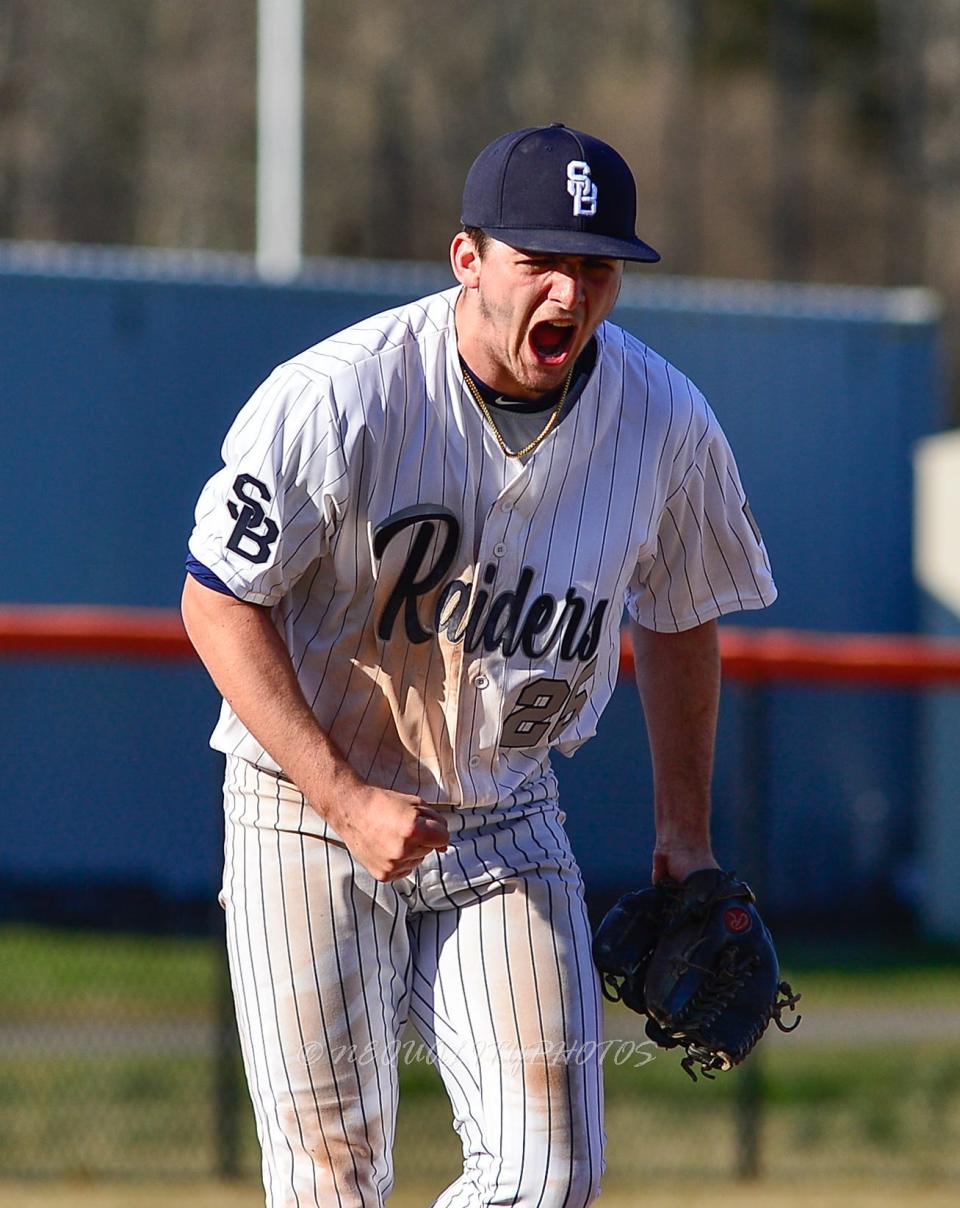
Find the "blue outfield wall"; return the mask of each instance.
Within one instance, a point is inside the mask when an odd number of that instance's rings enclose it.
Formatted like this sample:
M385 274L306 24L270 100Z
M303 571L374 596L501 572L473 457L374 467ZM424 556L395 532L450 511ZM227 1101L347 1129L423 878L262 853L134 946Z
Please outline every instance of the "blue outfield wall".
M355 319L451 283L443 267L323 261L294 287L259 284L245 258L0 246L0 410L3 414L1 540L4 602L176 606L194 499L219 460L219 445L233 414L274 364ZM707 394L734 446L755 514L765 534L781 596L773 608L735 623L834 630L909 631L917 629L918 597L911 575L911 447L916 439L939 429L943 412L936 307L925 293L689 282L648 275L629 275L615 318L689 374ZM220 828L215 758L205 747L218 699L201 671L191 666L18 660L1 665L6 793L0 820L0 877L83 876L145 881L176 895L208 894L216 882ZM771 694L770 859L777 869L777 907L802 914L829 911L853 888L892 898L915 845L916 702L908 695L790 689ZM589 886L605 894L646 874L652 837L649 772L635 692L621 686L595 740L569 761L557 759L569 825ZM721 858L736 864L733 817L741 759L740 698L725 692L717 775L717 839Z

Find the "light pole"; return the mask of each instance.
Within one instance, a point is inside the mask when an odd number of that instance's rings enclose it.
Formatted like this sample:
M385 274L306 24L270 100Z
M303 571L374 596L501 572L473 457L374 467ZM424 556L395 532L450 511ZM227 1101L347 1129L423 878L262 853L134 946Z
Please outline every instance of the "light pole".
M261 277L279 283L296 277L302 268L303 96L303 0L258 0L257 150L256 263Z

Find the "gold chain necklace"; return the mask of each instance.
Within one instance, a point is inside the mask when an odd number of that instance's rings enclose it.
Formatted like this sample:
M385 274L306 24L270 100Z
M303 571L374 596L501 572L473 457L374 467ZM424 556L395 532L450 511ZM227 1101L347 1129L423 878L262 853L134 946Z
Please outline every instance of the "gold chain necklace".
M508 448L479 390L470 373L464 364L463 371L464 379L482 414L491 428L499 446L505 455L512 458L522 458L537 448L551 432L557 423L570 387L575 366L574 362L568 373L559 400L549 417L545 426L533 440L519 450L513 451Z

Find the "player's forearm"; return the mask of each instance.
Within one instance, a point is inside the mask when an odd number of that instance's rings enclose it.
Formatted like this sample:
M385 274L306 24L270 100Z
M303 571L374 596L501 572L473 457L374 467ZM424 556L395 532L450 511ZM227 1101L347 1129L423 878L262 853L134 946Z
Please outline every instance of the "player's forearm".
M632 624L637 683L645 715L653 765L657 843L661 870L682 876L684 868L712 863L710 832L710 798L720 687L720 661L716 621L679 633L657 633Z
M180 605L187 633L215 684L245 726L323 816L327 816L329 803L340 800L361 783L318 723L297 682L288 651L272 621L269 611L208 589L188 575Z

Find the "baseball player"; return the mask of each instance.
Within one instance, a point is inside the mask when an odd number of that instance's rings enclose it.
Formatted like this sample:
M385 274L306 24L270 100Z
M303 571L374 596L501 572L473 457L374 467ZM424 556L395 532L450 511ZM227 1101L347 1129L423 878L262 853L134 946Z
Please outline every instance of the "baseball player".
M447 1208L501 1204L579 1207L596 1199L603 1167L601 1012L580 874L564 831L551 753L572 754L593 732L616 682L622 607L629 609L655 780L656 876L715 866L709 842L709 789L719 686L716 617L772 602L776 588L727 443L705 399L684 375L610 321L625 260L656 261L659 254L635 236L635 182L619 153L594 137L557 125L511 132L486 147L469 170L451 261L457 286L355 324L280 365L240 411L223 444L223 465L199 496L183 600L185 626L225 700L211 743L226 754L224 907L239 1030L262 1151L267 1204L374 1208L391 1190L399 1038L408 1019L434 1053L465 1154L462 1174L434 1202Z

